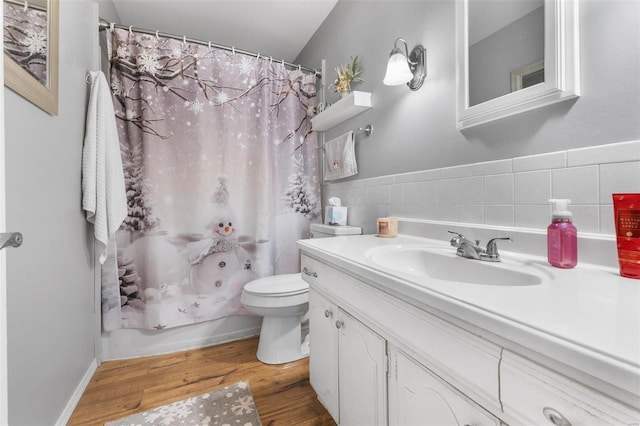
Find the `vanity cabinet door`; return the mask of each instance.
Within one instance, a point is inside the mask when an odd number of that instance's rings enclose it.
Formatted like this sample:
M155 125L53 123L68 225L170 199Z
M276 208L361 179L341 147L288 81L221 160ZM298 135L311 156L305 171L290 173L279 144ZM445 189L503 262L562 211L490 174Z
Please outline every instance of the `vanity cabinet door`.
M390 348L391 368L389 379L389 424L401 426L424 426L501 425L500 421L424 367L393 347Z
M338 372L338 330L335 325L338 311L337 306L314 290L310 288L309 298L310 356L309 363L310 383L317 394L318 398L336 422L340 424L339 413Z
M363 425L374 426L387 424L387 384L386 375L387 367L386 340L344 311L340 310L336 324L338 330L339 366L340 426Z

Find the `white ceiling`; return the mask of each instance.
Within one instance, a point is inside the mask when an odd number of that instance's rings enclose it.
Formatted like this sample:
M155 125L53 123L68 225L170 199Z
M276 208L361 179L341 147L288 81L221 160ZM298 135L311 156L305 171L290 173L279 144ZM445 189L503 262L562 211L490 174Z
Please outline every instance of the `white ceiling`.
M338 0L113 0L122 24L167 33L229 46L292 62L298 55L335 5Z

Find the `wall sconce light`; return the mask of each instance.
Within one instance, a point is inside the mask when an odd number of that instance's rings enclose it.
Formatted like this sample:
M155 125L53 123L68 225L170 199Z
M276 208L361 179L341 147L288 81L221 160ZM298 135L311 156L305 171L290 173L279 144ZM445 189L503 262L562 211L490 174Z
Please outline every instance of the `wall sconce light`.
M406 83L411 90L418 90L421 86L426 76L426 51L422 45L416 45L409 55L407 42L401 38L397 38L394 43L394 47L390 54L383 83L389 86L398 86ZM404 53L398 46L398 42L404 43Z

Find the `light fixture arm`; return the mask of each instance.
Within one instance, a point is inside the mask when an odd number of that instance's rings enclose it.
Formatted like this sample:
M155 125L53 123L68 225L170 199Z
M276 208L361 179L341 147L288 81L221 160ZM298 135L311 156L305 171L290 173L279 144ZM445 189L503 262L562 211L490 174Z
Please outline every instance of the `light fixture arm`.
M387 68L387 72L385 76L385 84L390 85L394 85L401 84L407 80L403 74L400 78L401 82L395 83L397 76L396 71L389 71L392 69L388 66L393 62L396 63L400 58L392 59L397 55L403 57L408 67L406 74L412 73L413 77L405 84L412 90L418 90L422 85L426 76L426 51L422 45L418 45L409 53L408 44L405 39L399 37L394 42L394 47L390 53L390 57ZM404 54L399 44L399 43L404 44ZM406 68L399 64L399 68ZM402 75L402 70L399 71Z

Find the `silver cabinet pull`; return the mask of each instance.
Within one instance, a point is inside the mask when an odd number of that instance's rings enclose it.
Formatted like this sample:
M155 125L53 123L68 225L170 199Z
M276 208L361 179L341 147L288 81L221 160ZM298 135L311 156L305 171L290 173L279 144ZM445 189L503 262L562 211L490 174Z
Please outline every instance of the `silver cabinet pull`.
M335 324L338 329L342 328L344 326L344 322L341 320L337 320Z
M14 232L12 233L0 233L0 250L6 247L18 247L22 244L23 240L22 234L18 232Z
M553 424L557 426L571 426L571 424L561 413L554 409L549 407L543 407L543 413L546 419L550 421Z
M324 311L324 314L325 318L330 318L332 315L332 311L328 309Z
M318 277L318 274L315 272L310 271L307 267L304 267L302 272L307 275L316 278Z

